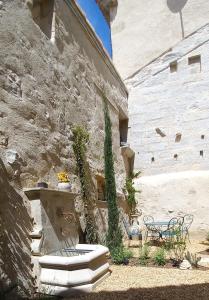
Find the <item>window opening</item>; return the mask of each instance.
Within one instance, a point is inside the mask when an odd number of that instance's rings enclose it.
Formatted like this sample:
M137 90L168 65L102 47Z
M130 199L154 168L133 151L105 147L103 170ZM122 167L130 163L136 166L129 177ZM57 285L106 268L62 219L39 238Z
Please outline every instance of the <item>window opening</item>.
M170 65L170 72L172 73L177 72L178 66L178 65L177 61L173 61L175 62L171 62Z
M53 39L54 41L55 35L55 17L54 4L54 0L41 0L39 1L34 1L33 4L32 13L33 19L38 26L39 26L42 31L49 39Z

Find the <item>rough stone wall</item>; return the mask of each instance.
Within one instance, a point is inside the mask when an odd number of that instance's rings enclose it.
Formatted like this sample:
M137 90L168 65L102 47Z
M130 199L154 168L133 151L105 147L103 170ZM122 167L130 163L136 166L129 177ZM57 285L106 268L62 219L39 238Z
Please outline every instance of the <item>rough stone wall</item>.
M21 191L25 187L34 187L38 181L46 181L52 189L57 187L56 173L63 170L69 172L74 192L80 192L80 188L72 146L72 127L77 124L84 125L90 135L90 141L88 147L88 160L94 182L96 173L103 174L104 166L103 150L104 134L103 100L100 90L102 90L110 102L109 106L113 127L113 145L115 157L115 167L117 190L121 192L124 186L125 170L120 150L119 119L120 114L127 115L127 96L125 88L114 70L109 68L107 63L92 42L65 1L55 1L56 8L55 29L55 44L52 43L33 20L30 9L32 2L28 1L15 0L1 2L0 11L0 41L1 45L0 58L0 156L2 160L2 166L5 170L2 176L2 184L4 192L1 196L1 233L9 231L2 248L5 249L7 243L13 254L19 249L18 264L22 261L29 266L30 256L30 241L26 234L31 230L30 208L28 201ZM78 216L82 217L82 206L78 196L76 204ZM4 221L11 213L13 217L13 228ZM19 266L11 270L13 279L19 271ZM3 253L1 259L6 262L9 258ZM17 239L21 239L21 250L17 244ZM18 212L19 207L23 208L19 217ZM15 238L13 231L17 232L17 238ZM13 210L17 205L16 212L13 214ZM15 196L10 191L10 186Z
M143 66L147 64L183 39L183 35L186 37L208 22L209 8L209 2L204 0L123 0L119 0L118 5L117 14L112 26L113 52L113 58L115 63L123 78L130 76Z
M0 158L0 233L0 298L10 300L16 300L16 292L19 290L22 296L28 295L28 290L32 291L33 282L32 275L31 276L33 267L31 263L30 252L30 241L28 238L28 232L30 232L32 228L32 222L27 209L28 204L24 198L23 192L17 188L17 182L12 182L10 177L9 177L2 160ZM6 294L5 298L3 297L2 293L7 291L10 287L12 295Z
M143 202L144 213L154 214L160 217L163 213L169 217L167 206L176 213L194 213L196 221L193 226L193 230L207 229L209 224L207 215L209 194L207 188L203 188L206 183L204 172L199 171L208 170L208 156L209 152L208 143L209 121L208 105L209 67L208 53L209 45L208 37L209 31L209 26L207 25L194 34L182 41L170 51L160 57L143 69L131 79L127 81L130 90L129 99L130 125L129 140L132 148L135 152L135 169L142 171L142 177L136 181L143 193L139 197L139 206ZM190 173L182 175L184 171L197 171L196 180L193 172L190 180ZM165 174L164 177L157 174ZM149 179L144 180L144 176Z

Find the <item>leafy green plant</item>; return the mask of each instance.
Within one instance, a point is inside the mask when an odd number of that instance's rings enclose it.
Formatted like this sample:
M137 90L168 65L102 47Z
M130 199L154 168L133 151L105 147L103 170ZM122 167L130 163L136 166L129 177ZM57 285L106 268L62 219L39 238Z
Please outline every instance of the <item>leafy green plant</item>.
M198 263L201 259L201 257L198 257L197 254L193 254L188 251L187 252L185 256L185 257L190 263L193 267L198 268Z
M164 246L164 249L168 251L174 248L174 243L170 240L166 240L163 246Z
M136 198L135 196L136 192L140 192L141 191L137 191L134 186L134 178L137 178L138 176L141 172L140 171L136 173L132 173L129 177L126 178L125 188L127 192L127 201L130 211L130 213L134 213L135 212L136 204Z
M111 255L111 256L113 263L118 265L121 264L128 264L129 259L132 257L133 257L133 253L128 249L127 249L122 246L117 248L116 248L112 250Z
M170 241L171 249L170 248L171 260L172 260L174 265L177 266L183 261L185 255L186 245L186 240L182 232L181 225L180 225L174 229L171 235Z
M82 196L84 203L86 223L86 242L91 243L98 243L98 236L96 224L93 212L95 207L95 202L93 198L92 198L90 178L91 178L90 172L86 158L86 152L87 150L86 146L89 141L89 135L87 131L83 127L78 125L72 129L73 135L73 149L76 160L77 166L77 170L80 181L81 187Z
M155 252L153 257L154 263L160 266L164 266L166 263L166 253L164 248L160 248L155 251L157 252Z
M142 246L139 251L139 261L140 265L147 265L148 261L150 257L150 247L146 244Z
M104 109L105 131L104 152L105 174L105 196L107 200L108 208L108 230L107 237L106 241L111 253L116 249L120 248L122 245L122 235L121 230L119 224L119 212L117 204L116 185L115 180L114 163L112 147L112 126L110 117L109 110L106 99L104 99Z

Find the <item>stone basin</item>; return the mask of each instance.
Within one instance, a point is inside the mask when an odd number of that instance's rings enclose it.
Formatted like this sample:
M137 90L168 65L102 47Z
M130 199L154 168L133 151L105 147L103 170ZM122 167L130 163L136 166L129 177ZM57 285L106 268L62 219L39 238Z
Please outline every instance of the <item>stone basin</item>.
M109 275L110 275L109 264L106 256L109 251L108 248L101 245L95 245L79 244L73 249L61 249L62 256L57 252L52 253L43 256L38 260L41 268L40 279L40 292L45 294L61 296L67 296L78 293L86 292L90 292L104 279Z

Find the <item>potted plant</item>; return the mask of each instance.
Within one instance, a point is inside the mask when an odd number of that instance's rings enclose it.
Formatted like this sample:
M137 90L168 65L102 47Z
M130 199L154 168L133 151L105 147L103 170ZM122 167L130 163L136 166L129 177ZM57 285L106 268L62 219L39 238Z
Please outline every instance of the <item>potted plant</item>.
M58 189L60 190L64 190L71 191L71 185L70 183L68 174L65 172L60 172L57 174L58 182Z

